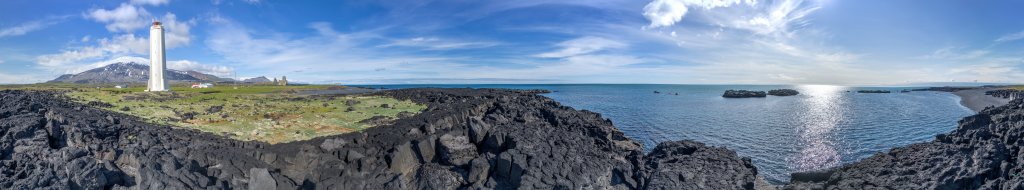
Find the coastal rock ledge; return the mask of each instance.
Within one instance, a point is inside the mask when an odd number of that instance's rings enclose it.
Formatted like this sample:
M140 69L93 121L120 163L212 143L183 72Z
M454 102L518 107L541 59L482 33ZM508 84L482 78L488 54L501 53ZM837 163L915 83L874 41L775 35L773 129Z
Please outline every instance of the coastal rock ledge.
M303 141L279 144L233 140L197 131L142 122L139 118L93 108L66 100L56 93L28 91L0 91L0 189L353 189L673 189L682 188L749 189L757 172L748 159L739 158L734 152L687 141L662 144L649 156L643 155L641 144L628 138L599 114L570 108L537 94L544 91L522 91L487 89L407 89L381 92L377 94L427 104L428 108L419 114L397 120L393 124L371 128L358 132Z
M29 91L0 91L0 189L418 189L750 189L767 188L749 159L739 157L734 151L690 141L663 142L644 156L641 144L626 137L598 113L570 108L537 94L544 92L489 89L406 89L385 91L376 94L427 104L425 112L359 132L280 144L233 140L198 131L142 122L139 118L102 110L66 100L56 93ZM958 129L931 142L915 144L875 155L867 159L827 171L794 174L791 183L780 187L788 189L1024 189L1024 152L1024 100L1016 100L1005 106L985 110L962 120Z

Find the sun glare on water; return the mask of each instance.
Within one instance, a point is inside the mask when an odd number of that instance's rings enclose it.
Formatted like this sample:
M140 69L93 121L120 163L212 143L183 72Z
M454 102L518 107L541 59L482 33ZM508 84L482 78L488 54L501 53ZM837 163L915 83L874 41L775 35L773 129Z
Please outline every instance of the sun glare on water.
M808 97L801 102L806 109L798 118L801 120L802 126L798 126L795 131L799 137L799 153L794 158L790 158L793 165L790 166L796 171L811 171L829 168L840 165L840 155L835 146L835 142L834 135L839 123L842 119L843 111L842 107L843 101L840 93L844 92L845 88L840 86L822 85L806 85L797 87L803 95Z

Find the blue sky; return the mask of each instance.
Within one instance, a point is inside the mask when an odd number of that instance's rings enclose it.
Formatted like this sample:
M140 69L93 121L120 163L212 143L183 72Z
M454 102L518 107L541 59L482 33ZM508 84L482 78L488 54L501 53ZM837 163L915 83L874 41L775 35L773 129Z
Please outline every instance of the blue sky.
M130 61L148 63L148 27L154 18L166 23L169 65L172 69L201 71L226 77L288 76L289 80L314 83L372 84L391 83L659 83L682 84L804 84L883 85L929 82L1024 82L1024 20L1023 1L982 1L784 0L778 1L722 0L715 1L687 0L503 1L426 0L418 1L367 1L175 0L83 1L8 0L0 2L0 83L34 83L112 63Z

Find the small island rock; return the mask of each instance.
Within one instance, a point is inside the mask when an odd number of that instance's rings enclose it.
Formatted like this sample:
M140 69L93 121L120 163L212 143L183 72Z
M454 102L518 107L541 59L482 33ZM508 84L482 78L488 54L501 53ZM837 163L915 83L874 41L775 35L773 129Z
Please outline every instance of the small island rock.
M800 93L798 91L791 89L776 89L772 90L770 90L766 93L769 95L778 96L792 96L797 95Z
M859 90L856 92L861 93L891 93L891 91L887 90Z
M758 91L738 90L726 90L722 97L727 98L739 98L760 97L765 97L768 95L763 91Z

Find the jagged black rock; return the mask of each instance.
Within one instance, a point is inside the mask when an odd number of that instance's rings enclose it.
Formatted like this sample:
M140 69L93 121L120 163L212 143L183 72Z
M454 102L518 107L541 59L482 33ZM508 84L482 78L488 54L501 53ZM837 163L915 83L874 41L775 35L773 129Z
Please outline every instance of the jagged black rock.
M102 110L67 100L57 93L34 91L0 91L0 189L239 189L248 188L291 189L682 189L750 189L759 187L757 170L748 159L739 157L734 151L690 141L663 142L645 156L639 143L626 137L598 113L569 108L536 93L545 92L490 89L406 89L385 91L379 94L429 105L424 112L399 119L391 123L359 132L280 144L238 141L198 131L142 122L135 117ZM1024 134L1024 100L1016 100L1005 106L988 109L962 120L958 129L933 141L895 149L833 170L794 174L789 189L1021 189L1024 153L1020 151Z
M625 136L597 113L575 110L536 94L544 91L520 91L489 89L409 89L380 92L380 94L430 105L423 113L400 119L391 124L353 133L282 144L237 141L197 131L141 122L139 118L101 110L66 100L56 93L28 91L0 91L0 125L3 135L0 139L1 166L0 185L3 189L89 189L134 187L144 189L228 189L254 187L286 189L503 189L525 188L544 189L644 189L660 171L647 171L645 162L660 163L657 168L671 168L671 161L645 161L641 145ZM665 158L692 157L699 155L667 153ZM736 164L743 169L749 162L735 157ZM727 189L744 188L748 186L706 186ZM740 172L744 175L756 174L756 170Z

